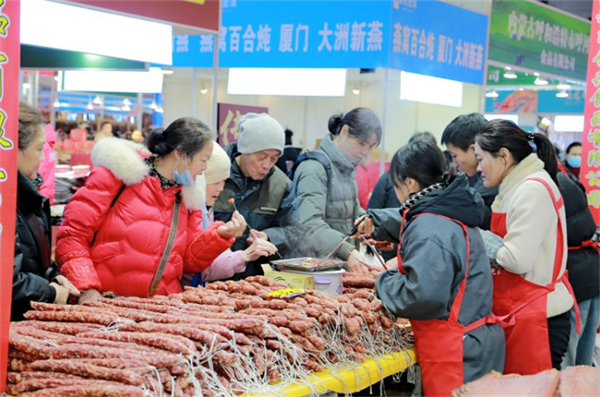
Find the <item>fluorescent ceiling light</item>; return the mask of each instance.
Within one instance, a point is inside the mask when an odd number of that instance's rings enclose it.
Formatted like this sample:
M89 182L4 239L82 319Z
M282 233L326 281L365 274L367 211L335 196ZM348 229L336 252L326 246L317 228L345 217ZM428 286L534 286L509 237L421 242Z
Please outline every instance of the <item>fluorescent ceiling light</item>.
M503 76L503 77L509 79L516 79L517 77L516 73L509 67L507 67L505 68L505 72Z
M512 121L514 123L518 125L519 120L519 116L518 115L510 114L485 114L484 116L486 120L490 121L492 120L499 119Z
M63 4L42 0L21 1L20 38L22 44L80 52L153 63L172 65L172 27L166 24L154 22ZM60 23L48 25L49 21L64 21Z
M557 98L567 98L569 95L567 91L563 90L560 91L556 93L556 95Z
M564 83L561 83L557 85L557 89L562 90L567 90L571 88L572 87L568 84Z
M463 85L461 82L405 72L402 71L400 82L400 99L405 100L450 106L453 107L462 107Z
M122 92L145 93L160 93L162 90L163 74L159 68L150 68L148 72L128 71L63 71L59 72L60 81L59 84L59 91L76 91L99 92Z
M537 77L534 82L535 85L548 85L548 81L547 80L540 77Z
M493 89L487 92L486 92L485 96L491 98L497 98L499 95L497 91Z
M277 68L231 68L229 72L228 87L228 95L271 95L294 96L344 96L346 84L346 69L323 69Z
M556 115L554 121L554 132L583 132L584 128L584 115Z

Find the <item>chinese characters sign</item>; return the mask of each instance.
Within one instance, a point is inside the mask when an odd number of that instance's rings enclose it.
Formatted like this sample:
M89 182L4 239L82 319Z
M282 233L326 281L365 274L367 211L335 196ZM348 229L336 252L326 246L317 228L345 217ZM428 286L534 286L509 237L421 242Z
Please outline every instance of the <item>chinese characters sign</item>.
M600 36L599 38L600 31L599 27L600 21L600 0L594 0L593 5L589 63L587 75L587 83L584 128L582 139L582 162L581 166L580 179L586 188L589 206L597 225L600 224Z
M394 1L392 11L392 43L390 55L390 67L405 71L476 84L483 84L484 69L486 56L485 50L488 17L437 1Z
M490 26L489 60L565 77L581 80L585 80L589 47L590 23L581 19L565 14L537 3L528 1L494 0L492 4L492 10Z
M0 0L0 308L0 373L0 394L4 392L6 381L6 375L8 351L8 338L12 289L16 208L18 116L19 84L14 83L19 81L19 59L20 53L19 30L19 18L20 2L16 0Z
M248 113L268 113L268 108L262 107L247 106L218 103L218 118L219 122L218 133L218 141L221 146L224 147L238 140L240 133L238 132L237 125L242 116Z
M439 77L479 84L483 82L487 25L487 17L435 0L409 0L301 1L229 0L223 2L223 26L219 35L220 67L253 67L370 68L389 67ZM214 37L209 35L197 36L179 35L174 37L173 67L212 67L214 44Z

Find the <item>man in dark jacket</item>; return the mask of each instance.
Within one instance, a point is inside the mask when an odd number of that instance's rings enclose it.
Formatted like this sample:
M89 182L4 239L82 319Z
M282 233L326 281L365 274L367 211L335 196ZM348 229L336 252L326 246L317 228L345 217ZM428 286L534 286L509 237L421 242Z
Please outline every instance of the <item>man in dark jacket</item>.
M289 250L291 244L298 239L299 231L290 188L290 179L274 165L283 152L284 142L284 131L278 122L266 114L249 113L242 117L237 125L241 135L238 142L227 146L226 151L231 158L231 175L226 181L224 189L214 205L214 219L227 222L236 209L243 215L249 226L243 236L237 239L230 249L234 251L246 249L256 238L266 239L278 247L280 255L285 255ZM246 263L246 272L236 274L235 279L242 279L252 275L263 274L259 261Z
M491 206L498 193L498 187L486 188L483 184L477 172L477 162L474 151L475 137L479 131L480 127L487 122L483 115L476 113L471 113L458 116L447 125L443 132L440 143L445 144L452 157L454 162L469 178L471 185L483 198L485 205L485 215L481 225L478 226L485 230L489 230L491 221Z

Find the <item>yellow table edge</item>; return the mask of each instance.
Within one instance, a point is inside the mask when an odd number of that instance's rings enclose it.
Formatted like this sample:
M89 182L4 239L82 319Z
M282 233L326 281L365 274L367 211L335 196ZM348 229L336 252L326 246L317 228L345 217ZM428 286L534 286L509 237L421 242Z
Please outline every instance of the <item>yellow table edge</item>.
M356 367L345 369L339 371L333 372L326 370L312 374L308 379L312 387L308 386L304 383L294 384L285 388L284 393L289 397L298 397L307 396L316 389L323 393L329 391L340 393L353 393L366 388L376 383L384 378L402 371L406 369L417 362L416 352L413 348L389 354L373 359L368 359L364 362Z

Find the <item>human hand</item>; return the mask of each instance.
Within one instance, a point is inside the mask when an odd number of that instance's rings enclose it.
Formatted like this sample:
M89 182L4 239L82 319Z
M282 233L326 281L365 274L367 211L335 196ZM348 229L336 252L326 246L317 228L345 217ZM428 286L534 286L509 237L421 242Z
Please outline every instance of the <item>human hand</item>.
M69 297L69 293L68 289L65 288L58 284L54 282L53 282L49 284L55 291L55 297L53 303L58 304L63 304L63 305L67 303Z
M56 283L65 288L69 291L69 295L76 296L74 297L79 297L81 294L79 290L64 276L63 275L59 275L54 278L54 279Z
M268 241L268 236L266 233L258 231L254 229L250 229L250 234L247 240L246 240L249 245L253 244L255 240L260 239Z
M375 229L374 223L373 223L372 219L366 216L359 218L355 223L362 221L358 228L358 234L362 234L366 236L370 236L374 233ZM364 218L364 220L361 219Z
M397 270L398 268L398 259L399 258L395 257L386 262L386 267L387 265L388 270Z
M217 230L218 234L223 238L228 239L232 237L238 237L242 236L246 229L247 224L243 216L236 210L233 214L231 220L224 225L220 226Z
M251 262L256 260L262 256L269 257L277 252L277 247L271 243L265 240L260 238L256 238L250 246L246 250L242 251L242 259L246 262Z
M361 254L356 250L352 250L350 255L348 256L347 261L348 267L348 271L352 273L363 274L369 274L369 269L364 265L365 261Z
M102 298L102 297L98 290L94 289L89 289L91 290L82 291L80 296L78 300L78 304L82 304L89 301L92 302L96 301Z

